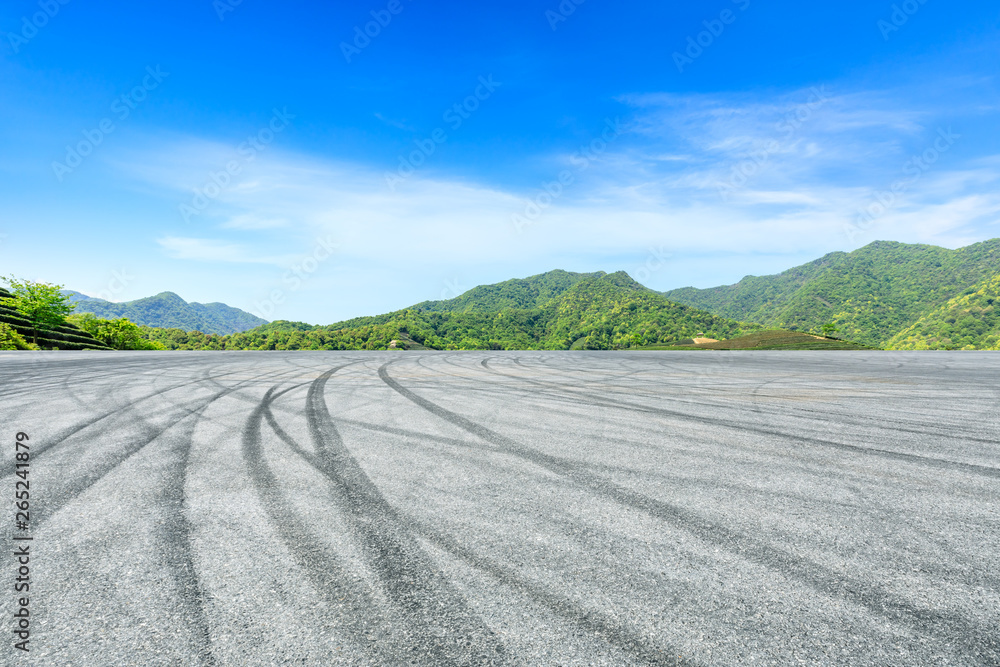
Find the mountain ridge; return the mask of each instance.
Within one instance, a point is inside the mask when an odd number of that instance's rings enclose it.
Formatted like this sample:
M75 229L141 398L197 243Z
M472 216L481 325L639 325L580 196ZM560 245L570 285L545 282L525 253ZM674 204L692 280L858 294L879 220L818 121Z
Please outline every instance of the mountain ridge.
M579 273L557 270L472 288L451 299L423 301L397 311L321 325L281 321L269 322L222 304L189 304L172 291L119 305L73 293L79 310L103 317L126 317L147 326L147 335L175 349L388 349L409 344L439 349L617 349L669 343L698 336L721 338L765 329L818 332L834 327L839 337L873 348L908 349L996 349L1000 340L1000 319L993 314L1000 295L1000 239L992 239L953 250L932 245L877 241L850 252L837 251L771 276L747 276L735 284L705 289L686 287L660 293L640 284L623 271ZM211 318L231 318L221 324Z
M841 335L868 345L882 347L929 312L973 286L1000 272L1000 239L992 239L953 250L925 244L907 244L890 241L876 241L849 253L835 252L780 273L767 276L747 276L735 284L704 289L688 287L662 292L667 298L725 317L757 322L766 326L794 330L817 330L827 322L834 323Z
M187 330L222 335L242 332L264 325L267 321L237 308L218 302L204 303L188 302L174 292L167 291L148 297L118 303L88 296L73 290L63 290L75 305L75 313L89 312L102 319L115 319L124 317L139 325L161 328L183 328Z
M493 284L476 286L458 296L448 300L426 301L416 304L410 308L438 312L495 312L503 307L519 309L541 307L550 300L569 289L582 280L607 275L602 271L587 273L576 273L557 269L520 279L516 278ZM488 307L487 302L493 306Z
M390 313L353 319L325 326L279 321L242 333L220 338L192 336L184 332L150 332L151 338L173 349L390 349L408 341L434 349L618 349L647 344L664 343L708 332L723 338L760 329L756 325L734 321L667 300L663 295L634 281L626 272L578 274L557 270L526 278L475 288L451 300L421 303Z

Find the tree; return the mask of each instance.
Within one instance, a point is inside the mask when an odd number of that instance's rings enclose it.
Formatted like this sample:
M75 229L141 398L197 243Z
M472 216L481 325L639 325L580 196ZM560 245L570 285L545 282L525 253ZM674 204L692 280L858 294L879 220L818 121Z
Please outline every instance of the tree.
M827 323L822 325L821 329L823 333L826 337L831 337L837 330L836 326L832 323Z
M91 313L83 313L69 317L72 323L106 345L117 350L160 350L165 349L163 345L157 342L148 340L143 329L126 318L122 318L111 320L98 318Z
M39 331L52 331L63 324L66 316L72 312L75 306L70 301L70 297L62 293L63 286L18 279L12 276L3 279L9 286L12 294L11 305L26 319L31 322L33 333L33 343L37 345Z

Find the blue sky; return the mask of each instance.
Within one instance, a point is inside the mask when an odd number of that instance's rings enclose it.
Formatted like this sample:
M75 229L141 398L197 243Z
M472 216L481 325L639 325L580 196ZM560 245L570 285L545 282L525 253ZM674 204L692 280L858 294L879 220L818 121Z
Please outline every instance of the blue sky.
M957 247L1000 236L1000 163L998 70L1000 7L994 2L930 1L813 3L753 0L681 2L376 0L371 2L160 1L87 3L80 0L10 0L0 10L0 270L121 301L170 290L191 301L221 301L270 318L326 323L454 295L472 286L551 270L625 270L652 289L728 284L883 239Z

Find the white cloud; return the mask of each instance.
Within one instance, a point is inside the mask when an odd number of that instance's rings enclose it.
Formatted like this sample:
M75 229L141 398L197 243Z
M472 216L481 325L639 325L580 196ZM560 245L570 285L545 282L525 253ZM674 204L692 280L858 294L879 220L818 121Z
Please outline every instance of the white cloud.
M289 226L289 221L285 218L264 217L250 213L244 213L233 216L221 224L222 228L250 230L259 229L269 229L280 228Z
M170 257L222 263L271 264L281 268L276 277L310 252L318 238L334 239L339 249L308 285L364 302L364 289L385 291L395 285L414 286L414 276L463 277L471 285L488 269L505 277L557 268L613 270L639 264L652 248L668 250L680 265L692 257L727 256L717 274L754 273L753 256L817 257L833 250L847 250L881 238L958 247L989 235L1000 211L1000 156L965 160L953 151L934 164L885 211L861 229L856 226L858 211L901 176L905 161L932 143L940 120L927 111L892 108L890 94L832 94L818 105L808 88L762 102L747 97L651 96L634 100L637 114L624 125L628 130L584 170L573 171L575 179L532 224L518 233L511 218L542 192L541 185L517 191L417 172L390 191L383 169L269 148L191 221L199 233L163 233L158 243ZM120 166L180 204L231 156L233 148L187 139L151 147ZM574 165L567 155L554 157L549 182ZM741 183L732 180L742 167L756 165ZM442 288L436 284L423 298L435 297ZM348 314L374 312L361 305ZM733 257L748 258L736 269ZM721 197L719 184L732 186Z
M805 152L775 153L745 185L735 188L726 201L719 197L719 183L730 176L725 160L738 152L696 164L679 160L667 171L649 171L645 156L630 145L592 165L531 225L518 234L511 220L540 190L514 193L473 183L427 178L418 173L390 192L382 173L365 167L275 151L259 158L250 176L222 191L195 223L236 235L226 240L167 236L159 243L173 257L206 261L276 263L305 251L317 235L332 234L343 247L344 259L387 268L470 265L571 255L592 256L638 251L652 244L667 244L678 252L732 251L771 252L776 244L800 248L839 248L847 245L841 230L878 189L887 187L897 175L892 170L867 184L822 179L801 162L816 159ZM997 196L982 194L974 207L951 205L998 178L1000 166L985 163L955 170L933 169L882 220L858 237L872 240L875 232L903 231L903 240L949 243L948 229L961 229L993 210ZM216 152L192 150L183 163L203 163ZM920 223L922 216L936 215L948 209L948 225ZM159 182L184 197L176 176ZM274 230L281 230L282 253L276 256ZM657 159L670 154L658 151L649 156Z
M167 255L175 259L181 259L211 262L242 263L284 265L289 259L282 257L266 257L256 256L248 249L240 245L216 239L194 238L168 236L157 239L157 242Z

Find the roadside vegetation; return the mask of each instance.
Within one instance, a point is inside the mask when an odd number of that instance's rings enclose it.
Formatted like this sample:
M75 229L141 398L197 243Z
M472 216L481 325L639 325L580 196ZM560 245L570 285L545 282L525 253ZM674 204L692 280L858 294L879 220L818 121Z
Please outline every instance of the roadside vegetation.
M19 350L40 349L37 345L28 343L11 325L6 322L0 322L0 350Z
M141 328L126 319L110 320L99 319L91 314L73 315L73 304L62 286L20 279L11 276L4 279L10 290L0 288L0 350L107 350L111 349L132 350L165 349L160 345L145 338Z
M783 330L767 330L726 340L699 343L692 339L678 341L669 345L655 345L636 348L646 350L692 350L696 349L713 350L859 350L874 349L867 346L826 336Z
M60 286L9 277L3 280L10 286L10 290L0 288L0 324L5 325L5 333L0 333L0 344L5 349L61 349L65 350L110 349L85 332L66 321L66 314L72 310L61 293Z
M74 309L67 297L61 293L61 286L27 280L21 280L10 276L4 279L11 289L7 294L8 306L27 322L30 328L33 344L38 345L39 334L50 333L65 324L65 317Z
M161 350L166 349L163 345L146 337L143 329L126 318L106 319L99 318L88 312L70 315L67 319L71 324L88 333L94 338L108 347L117 350Z

